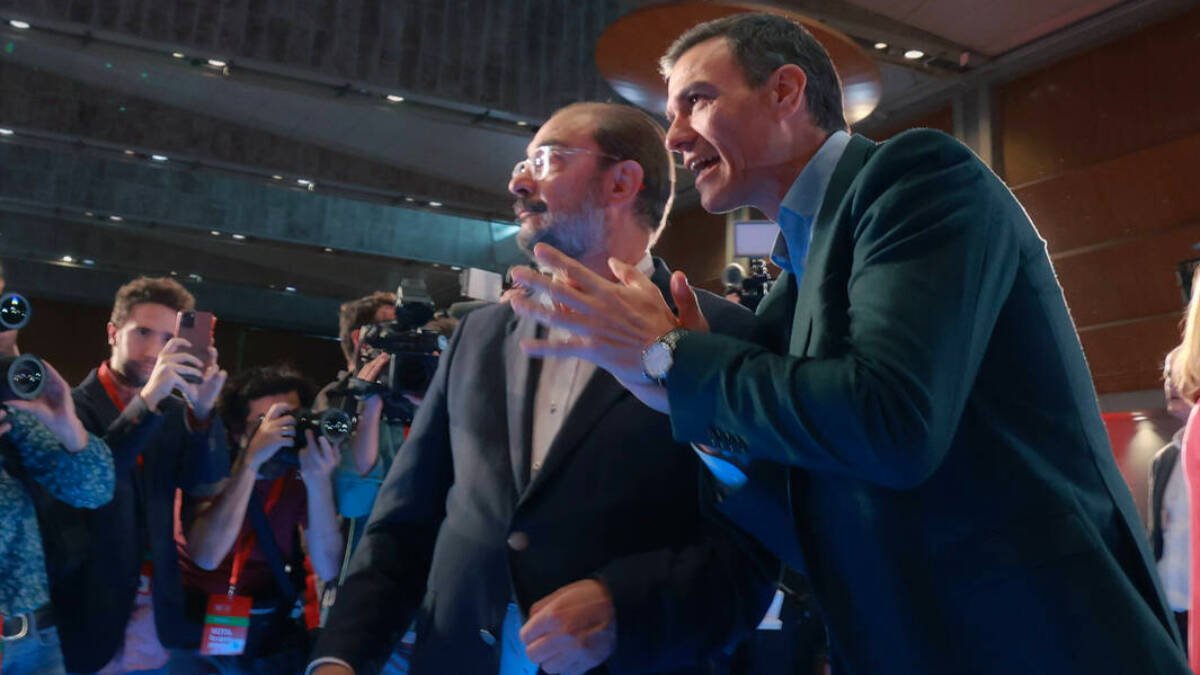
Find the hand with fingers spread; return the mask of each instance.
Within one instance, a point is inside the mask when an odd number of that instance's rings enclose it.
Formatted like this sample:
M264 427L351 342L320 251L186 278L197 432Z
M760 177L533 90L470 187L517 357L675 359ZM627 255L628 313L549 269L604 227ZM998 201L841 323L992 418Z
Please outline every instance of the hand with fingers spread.
M666 413L666 393L645 379L641 360L642 352L657 339L676 328L705 333L710 329L699 307L695 292L681 272L675 272L670 281L671 293L679 314L673 313L658 287L634 267L615 259L608 260L616 282L605 279L548 245L539 244L533 252L540 264L555 271L554 278L526 269L513 269L514 282L531 290L544 292L554 303L551 307L530 297L513 297L510 301L516 313L571 332L573 336L565 341L529 340L522 342L523 351L532 356L574 356L590 361L609 372L651 407Z
M616 646L616 620L614 604L607 588L597 580L587 579L568 584L540 600L531 607L529 619L520 631L520 638L525 645L527 657L548 674L581 674L604 663L612 654Z
M254 431L247 445L243 461L256 472L281 449L293 445L295 436L295 420L285 403L275 403L268 410Z
M88 440L87 433L82 423L77 417L69 386L63 377L48 363L43 362L46 369L46 384L40 396L33 400L14 400L6 404L28 413L34 417L53 433L67 450L76 452L86 447Z
M305 437L308 445L298 453L301 477L306 484L323 481L327 482L334 469L341 462L341 454L339 449L328 441L324 436L314 437L312 430L305 430Z

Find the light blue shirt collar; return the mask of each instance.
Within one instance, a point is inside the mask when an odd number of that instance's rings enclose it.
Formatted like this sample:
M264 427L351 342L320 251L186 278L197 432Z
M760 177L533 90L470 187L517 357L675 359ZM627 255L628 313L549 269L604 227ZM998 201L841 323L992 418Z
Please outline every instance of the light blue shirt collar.
M772 261L781 268L799 274L802 270L811 237L812 225L820 209L833 174L851 138L847 132L839 130L830 135L801 172L783 198L778 219L780 234L776 240L771 256Z

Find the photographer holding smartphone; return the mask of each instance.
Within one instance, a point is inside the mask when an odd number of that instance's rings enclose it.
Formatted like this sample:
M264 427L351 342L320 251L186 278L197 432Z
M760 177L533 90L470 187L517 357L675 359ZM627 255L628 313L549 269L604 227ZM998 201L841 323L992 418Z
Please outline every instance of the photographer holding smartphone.
M73 391L74 404L85 429L103 438L112 449L117 474L113 501L92 512L56 505L47 506L45 520L69 540L76 555L47 555L52 600L58 611L58 624L67 671L112 673L159 668L167 662L167 648L196 648L200 641L200 625L187 622L173 532L177 489L187 494L202 494L228 473L229 453L224 427L213 413L214 402L226 378L211 347L208 367L185 351L191 342L175 336L179 313L194 310L194 297L170 278L138 278L118 289L106 333L112 354Z

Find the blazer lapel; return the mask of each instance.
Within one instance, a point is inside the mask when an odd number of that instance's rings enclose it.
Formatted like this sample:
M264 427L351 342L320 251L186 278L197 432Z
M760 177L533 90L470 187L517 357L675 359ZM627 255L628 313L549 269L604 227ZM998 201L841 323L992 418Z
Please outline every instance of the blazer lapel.
M544 334L535 321L513 316L506 327L507 334L504 340L503 355L505 365L509 448L514 484L518 496L527 488L531 452L532 418L533 403L540 369L541 360L528 358L520 349L521 340Z

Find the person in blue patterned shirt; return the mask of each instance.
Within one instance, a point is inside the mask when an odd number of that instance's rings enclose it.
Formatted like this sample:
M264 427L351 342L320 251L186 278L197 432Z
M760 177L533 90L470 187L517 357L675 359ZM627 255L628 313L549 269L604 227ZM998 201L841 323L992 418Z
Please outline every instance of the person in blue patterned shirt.
M65 673L49 597L43 543L31 491L35 482L53 497L73 506L92 509L110 502L114 487L114 467L112 453L104 440L86 432L76 415L68 383L47 363L47 385L42 395L34 401L16 401L0 406L0 521L7 525L0 530L0 612L3 616L3 658L0 670L6 675Z

